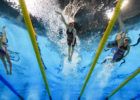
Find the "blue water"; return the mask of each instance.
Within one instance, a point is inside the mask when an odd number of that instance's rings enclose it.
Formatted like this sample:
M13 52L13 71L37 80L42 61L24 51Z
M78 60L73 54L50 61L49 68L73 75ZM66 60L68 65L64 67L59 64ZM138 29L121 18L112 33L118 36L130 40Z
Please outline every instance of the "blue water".
M37 40L41 51L41 55L45 65L47 68L46 73L52 97L53 100L77 100L86 76L90 68L91 63L96 51L100 38L89 38L89 40L78 40L78 44L75 50L72 61L71 63L67 61L67 47L65 38L58 38L58 44L56 44L49 39L51 38L41 36L37 36ZM19 53L20 60L16 61L12 60L13 70L13 75L6 75L4 67L0 60L0 74L4 79L8 81L12 88L18 93L26 100L49 100L48 95L46 91L39 68L35 55L27 30L25 28L18 25L13 20L2 17L0 19L0 30L4 24L6 27L8 42L8 49L15 52ZM135 47L131 47L131 50L129 54L125 59L126 63L119 67L121 62L117 63L113 65L105 64L102 65L98 63L96 66L94 71L88 83L84 93L81 99L84 100L104 100L106 96L107 96L122 82L138 68L140 67L139 56L140 58L140 44ZM117 93L110 100L129 100L133 98L140 100L140 86L139 88L140 80L140 75L138 75L125 86ZM0 100L17 100L20 98L12 91L0 80ZM136 43L140 32L140 22L132 26L135 28L130 28L128 34L132 39L132 44ZM110 54L110 51L103 51L100 57L98 62L102 62L103 59ZM109 40L114 40L115 35L109 36Z

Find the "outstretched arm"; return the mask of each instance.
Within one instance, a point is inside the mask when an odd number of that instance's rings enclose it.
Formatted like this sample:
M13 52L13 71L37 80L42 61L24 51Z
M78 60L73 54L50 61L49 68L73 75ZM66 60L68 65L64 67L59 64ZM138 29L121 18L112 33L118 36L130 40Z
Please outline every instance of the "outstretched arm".
M130 48L130 46L128 46L126 54L123 56L125 57L129 54Z
M135 46L139 44L140 42L140 33L139 35L139 39L138 37L137 43L136 43L130 46Z
M3 26L2 29L3 37L6 37L6 29L5 31L6 27L7 26Z
M126 30L124 26L124 23L122 22L121 15L118 17L119 27L119 29L120 33L118 34L116 39L120 42L118 42L118 46L119 48L122 44L123 46L124 39L126 36Z
M121 14L118 18L119 28L121 29L118 29L122 32L125 32L126 34L126 28L125 30L124 23L122 21Z
M126 36L126 30L124 26L124 23L122 22L121 15L118 17L119 28L119 32L116 37L115 39L116 39L118 43L118 47L121 47L119 46L123 45L124 39Z
M57 11L54 11L58 14L62 16L61 17L63 22L66 26L67 28L68 26L68 25L65 20L63 15L62 15L63 14Z
M3 26L2 28L2 32L5 36L6 34L6 26Z
M138 42L130 46L135 46L139 44L140 42L140 38L136 41Z
M6 26L3 26L2 31L3 35L2 33L2 41L6 43Z

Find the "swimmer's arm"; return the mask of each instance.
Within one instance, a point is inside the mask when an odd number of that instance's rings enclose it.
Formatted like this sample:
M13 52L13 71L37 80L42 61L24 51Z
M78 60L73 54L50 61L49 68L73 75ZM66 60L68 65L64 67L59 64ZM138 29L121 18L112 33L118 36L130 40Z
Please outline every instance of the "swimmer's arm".
M63 15L61 13L61 17L63 22L66 26L67 28L68 26L68 25L65 20Z
M124 26L124 25L123 21L122 23L121 14L118 19L119 26L120 28L120 33L116 36L119 37L119 38L120 39L116 38L118 41L118 46L119 48L122 44L123 45L124 38L126 37L126 33L127 31ZM120 41L119 42L119 40L120 40Z
M6 28L5 26L2 30L2 34L3 32L2 36L5 40L6 37L6 29L4 28Z
M126 53L124 56L125 57L129 54L130 48L130 47L129 45Z
M121 29L118 29L122 32L125 32L126 34L126 28L124 27L124 23L122 21L121 14L118 18L119 28Z
M139 44L140 42L140 37L139 37L136 43L130 46L135 46Z
M57 11L54 11L58 14L62 16L61 17L63 22L66 26L67 28L68 26L68 25L65 20L63 15L62 15L63 14Z
M74 36L72 44L74 45L75 40L77 35L76 29L72 30L74 31L73 34Z

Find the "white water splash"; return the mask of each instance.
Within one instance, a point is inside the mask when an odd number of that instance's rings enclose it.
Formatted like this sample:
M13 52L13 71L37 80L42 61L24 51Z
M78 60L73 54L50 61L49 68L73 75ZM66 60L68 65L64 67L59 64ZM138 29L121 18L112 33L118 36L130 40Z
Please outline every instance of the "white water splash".
M94 90L97 89L96 91L93 91L93 95L88 95L87 93L88 97L87 95L87 100L90 100L94 98L95 99L95 98L98 99L102 99L100 97L102 96L103 92L103 90L107 85L112 73L115 68L115 63L110 62L112 61L112 56L108 56L104 59L106 59L106 61L102 66L102 68L98 73L96 77L96 79L94 83L96 83L96 84L92 86L94 87L90 87ZM94 97L93 96L94 94Z
M68 61L68 46L63 47L65 46L62 47L61 45L62 52L64 56L63 67L62 73L66 76L70 74L75 74L77 69L77 64L81 61L80 54L79 56L80 49L79 45L80 45L79 39L77 39L77 45L75 47L74 52L72 57L72 61Z
M74 2L70 1L63 11L64 14L68 16L68 22L71 22L69 21L74 20L76 14L81 8L85 6L84 0L83 2L82 0L80 1L76 0L72 1Z
M65 50L63 51L65 55L64 57L63 68L62 73L66 76L68 76L70 74L76 74L78 62L79 63L81 60L79 53L77 52L80 52L75 50L72 57L72 61L68 61L68 50L67 49L69 48L65 48Z

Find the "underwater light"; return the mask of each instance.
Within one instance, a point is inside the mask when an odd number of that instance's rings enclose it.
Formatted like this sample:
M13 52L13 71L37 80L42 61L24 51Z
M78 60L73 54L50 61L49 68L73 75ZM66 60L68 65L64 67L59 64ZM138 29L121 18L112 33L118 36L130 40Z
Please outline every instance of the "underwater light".
M114 11L114 8L110 8L112 9L107 10L105 13L109 20L110 19L111 19L113 15ZM129 1L130 0L124 0L122 4L121 9L122 10L128 5Z
M128 5L129 1L130 0L124 0L122 4L121 9L123 9Z

